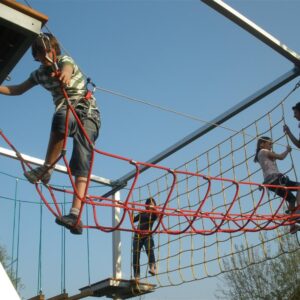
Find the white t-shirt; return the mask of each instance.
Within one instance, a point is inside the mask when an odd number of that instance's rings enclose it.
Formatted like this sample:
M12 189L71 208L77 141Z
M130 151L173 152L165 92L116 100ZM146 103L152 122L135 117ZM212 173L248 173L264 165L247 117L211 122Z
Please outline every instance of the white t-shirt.
M258 154L258 161L262 169L264 178L265 181L269 181L270 182L276 179L280 173L277 166L276 161L275 159L272 159L268 157L268 154L272 151L265 149L261 149Z

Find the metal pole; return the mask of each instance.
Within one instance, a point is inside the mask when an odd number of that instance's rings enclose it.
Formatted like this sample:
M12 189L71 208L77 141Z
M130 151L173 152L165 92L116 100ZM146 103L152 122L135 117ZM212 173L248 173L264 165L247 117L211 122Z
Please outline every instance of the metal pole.
M300 75L300 70L296 67L279 77L275 80L242 101L233 107L223 113L186 137L150 159L146 162L153 164L157 163L171 155L200 137L212 130L219 125L220 125L234 116L265 97L295 78ZM135 176L135 171L133 171L116 180L121 183L125 183L131 179ZM108 197L123 187L115 187L110 191L102 196ZM140 169L140 173L148 169L150 167L142 166Z
M113 278L116 279L120 279L122 278L121 259L121 237L119 229L112 232L112 240L113 262ZM120 215L121 209L118 207L114 206L112 210L112 225L113 227L117 225L120 221ZM114 200L119 201L120 201L120 193L118 190L113 196Z
M300 55L296 52L290 49L284 44L267 32L253 22L225 3L220 0L201 0L201 1L217 11L257 38L264 43L296 65L300 65Z
M29 163L32 164L40 166L44 164L44 160L29 156L21 153L21 155L24 161ZM112 180L101 177L95 175L91 175L91 181L99 183L110 186L114 185ZM19 159L14 151L1 147L0 148L0 155L1 155L18 160L20 160ZM56 164L54 169L59 172L63 173L67 173L67 169L66 167L62 165Z

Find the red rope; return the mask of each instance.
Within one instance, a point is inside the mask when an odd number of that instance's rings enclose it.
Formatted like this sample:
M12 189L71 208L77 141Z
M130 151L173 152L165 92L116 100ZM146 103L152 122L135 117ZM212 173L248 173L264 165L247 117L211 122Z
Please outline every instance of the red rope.
M165 167L144 162L135 161L118 155L105 152L95 148L85 130L74 108L71 104L68 96L63 86L62 89L67 105L67 111L65 125L65 132L62 155L52 164L55 165L57 161L63 158L71 182L72 190L58 188L50 185L46 185L53 203L54 207L48 201L43 193L39 184L35 184L37 192L51 213L55 216L61 216L60 208L55 196L55 192L63 192L72 195L76 195L82 202L77 224L79 223L81 218L83 209L85 204L92 205L95 225L85 225L84 228L94 228L104 232L111 232L117 230L135 232L142 234L164 233L176 235L185 233L192 234L210 235L217 232L232 233L239 231L246 232L255 232L263 230L273 230L281 226L287 226L295 223L295 219L300 216L295 214L289 215L280 214L279 212L285 202L288 190L293 188L279 186L258 184L254 182L240 182L231 179L208 176L202 174L178 170L172 170ZM136 170L135 176L133 180L124 202L120 202L113 199L95 195L88 195L88 188L90 183L93 165L96 153L105 156L124 161L134 166ZM145 205L130 201L140 175L140 170L143 166L164 171L171 174L172 178L172 182L163 205L155 207L158 217L156 224L152 230L140 230L134 225L133 218L133 212L154 212L146 209ZM71 173L65 150L67 145L68 131L68 125L70 113L72 113L77 122L79 127L93 150L90 162L90 168L87 179L87 183L83 198L79 196L73 177ZM197 209L194 210L170 208L169 206L177 181L177 175L182 175L191 176L203 179L207 182L207 190ZM211 194L212 181L229 183L235 187L235 191L232 199L228 207L224 212L204 211L204 206L207 202ZM241 185L253 186L261 189L261 194L259 200L253 208L250 213L240 214L231 212L238 201L239 190ZM261 206L266 194L266 188L270 187L283 189L287 192L280 202L274 213L266 214L258 214L258 210ZM120 220L118 224L114 226L108 226L102 225L98 218L97 211L97 207L113 207L120 208L122 212ZM183 217L186 222L186 226L182 229L178 230L174 230L170 228L165 224L165 220L172 217L177 218ZM15 152L21 163L24 172L32 166L25 162L21 155L4 134L1 130L0 135L9 147ZM201 220L210 222L211 226L207 228L197 229L196 227ZM128 218L130 226L123 225Z

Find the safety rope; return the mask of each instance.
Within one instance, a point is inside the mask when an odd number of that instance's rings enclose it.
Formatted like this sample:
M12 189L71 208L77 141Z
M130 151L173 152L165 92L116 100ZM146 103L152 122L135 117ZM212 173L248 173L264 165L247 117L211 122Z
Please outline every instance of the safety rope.
M174 109L162 106L151 102L146 100L140 99L130 96L126 95L122 93L107 89L95 85L95 89L99 91L107 93L121 98L129 101L145 105L153 108L180 116L190 120L196 121L206 125L210 125L215 127L217 128L221 128L232 133L235 133L240 134L241 132L240 130L234 129L230 127L209 121L190 114L174 110ZM290 97L291 94L295 92L295 90L299 88L300 86L300 81L298 82L297 82L293 89L283 98L283 102ZM246 135L253 138L258 138L254 135L253 135L246 133ZM277 143L275 144L279 145L284 146L283 144ZM298 148L292 147L293 149L298 150ZM87 76L86 73L85 76Z

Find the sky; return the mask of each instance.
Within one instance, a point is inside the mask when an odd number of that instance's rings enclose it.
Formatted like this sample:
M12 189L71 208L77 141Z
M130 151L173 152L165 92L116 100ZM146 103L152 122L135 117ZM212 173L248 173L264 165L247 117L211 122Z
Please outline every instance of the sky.
M98 149L140 161L146 161L229 109L247 97L293 68L293 64L199 0L28 0L31 6L49 17L47 27L58 39L66 52L72 56L83 71L100 88L109 90L196 117L197 121L98 90L95 94L101 111L102 123L100 136L96 145ZM43 224L39 223L38 214L32 212L32 205L24 203L22 209L19 274L25 286L21 293L25 300L37 293L37 269L40 227L43 228L42 252L43 266L42 288L48 298L60 292L60 246L61 232L54 223L53 217L47 209L43 209ZM0 114L0 127L20 152L43 159L47 145L53 109L51 96L39 86L21 96L11 97L0 96L3 105ZM257 24L296 52L300 53L299 29L299 18L300 0L237 0L225 2ZM0 242L12 253L13 202L4 198L15 198L15 185L18 181L18 198L28 201L40 201L34 188L22 180L2 176L0 209L1 217ZM86 237L71 236L67 231L68 244L66 254L68 258L67 291L72 295L81 287L87 285L86 273ZM187 299L214 300L219 278L211 278L173 287L160 288L154 293L143 297L143 299ZM93 230L90 235L91 245L89 249L92 262L92 283L111 276L111 234ZM160 163L173 169L232 134L230 130L220 128ZM227 128L237 130L268 110L291 90L298 80L294 80L269 97L224 124ZM114 180L119 178L132 169L130 165L111 159L100 157L95 163L93 174ZM24 81L37 66L28 50L11 73L11 81L3 84L15 84ZM1 172L22 178L22 171L19 164L7 158L0 157ZM123 242L122 251L127 254L122 259L124 279L130 277L128 254L130 250L129 235L122 233ZM292 118L287 122L293 131L297 131L297 123ZM55 183L66 184L62 174ZM289 105L300 99L296 92ZM1 140L0 146L6 147Z

